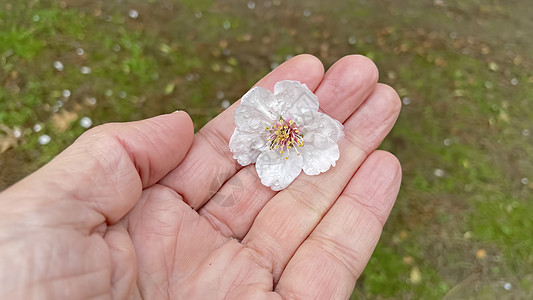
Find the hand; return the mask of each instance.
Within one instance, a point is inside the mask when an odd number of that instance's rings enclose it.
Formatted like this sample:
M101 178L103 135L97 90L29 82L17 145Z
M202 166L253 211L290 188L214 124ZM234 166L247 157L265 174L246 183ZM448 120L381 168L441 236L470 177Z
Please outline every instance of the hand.
M228 143L234 128L233 117L234 105L213 120L194 136L191 120L183 111L132 123L103 125L87 132L46 166L0 194L0 299L148 298L153 299L276 299L287 298L310 299L347 299L373 251L397 195L401 178L400 164L392 154L375 150L392 127L400 111L399 98L392 88L377 83L378 73L374 64L362 56L348 56L340 60L324 75L322 64L313 56L301 55L287 61L260 81L258 85L271 89L277 81L289 79L304 83L319 96L321 110L344 124L346 137L339 143L341 154L337 166L318 176L301 175L286 189L277 193L261 185L253 166L240 167L229 152Z

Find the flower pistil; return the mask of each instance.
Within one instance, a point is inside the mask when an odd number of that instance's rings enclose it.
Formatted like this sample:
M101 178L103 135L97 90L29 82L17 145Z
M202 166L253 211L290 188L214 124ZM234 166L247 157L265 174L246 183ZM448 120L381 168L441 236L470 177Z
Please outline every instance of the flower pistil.
M279 120L272 122L271 126L265 127L267 142L270 147L270 150L278 150L282 154L290 149L304 146L304 142L303 135L299 127L293 120L289 118L285 119L281 116ZM301 155L300 154L296 149L297 155ZM288 160L288 155L284 158Z

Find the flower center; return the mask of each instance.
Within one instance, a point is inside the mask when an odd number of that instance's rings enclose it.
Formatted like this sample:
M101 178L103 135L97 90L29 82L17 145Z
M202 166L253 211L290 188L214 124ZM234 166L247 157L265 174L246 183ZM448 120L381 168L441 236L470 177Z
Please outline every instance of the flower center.
M291 119L285 119L281 116L279 120L272 122L271 126L267 126L265 129L267 133L267 142L269 145L271 150L279 150L281 154L294 147L303 147L304 143L303 136L299 128L295 122ZM301 155L298 152L297 155Z

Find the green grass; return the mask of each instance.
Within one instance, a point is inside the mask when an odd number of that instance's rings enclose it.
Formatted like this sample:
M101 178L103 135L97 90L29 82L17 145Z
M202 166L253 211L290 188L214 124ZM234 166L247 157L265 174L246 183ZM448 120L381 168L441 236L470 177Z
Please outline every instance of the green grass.
M533 31L533 23L523 7L529 2L483 1L447 1L445 6L411 0L388 2L311 1L293 2L272 1L268 8L258 0L253 11L240 1L131 1L127 4L69 1L66 8L57 0L12 2L0 6L0 124L22 130L17 145L0 156L0 187L6 187L50 160L85 130L79 123L80 117L89 116L95 125L113 121L135 120L180 109L186 109L193 117L196 130L222 111L221 103L225 100L235 101L257 80L288 57L301 53L315 54L328 66L344 55L358 53L371 57L380 69L380 80L393 86L403 98L407 97L412 101L404 107L396 127L381 147L397 155L403 166L403 182L399 197L377 249L354 292L354 299L527 298L533 296L532 216L533 168L533 109L532 42L524 37L524 33ZM64 125L57 121L64 111L74 116ZM51 136L50 144L40 146L38 139L43 133ZM53 69L54 61L61 61L65 68L61 71ZM128 17L129 9L136 9L140 15L135 19ZM84 65L91 68L90 75L79 72ZM31 130L35 124L42 124L41 132ZM72 92L69 97L62 96L64 89ZM513 285L510 290L504 289L504 282ZM312 13L307 18L303 13L306 8Z

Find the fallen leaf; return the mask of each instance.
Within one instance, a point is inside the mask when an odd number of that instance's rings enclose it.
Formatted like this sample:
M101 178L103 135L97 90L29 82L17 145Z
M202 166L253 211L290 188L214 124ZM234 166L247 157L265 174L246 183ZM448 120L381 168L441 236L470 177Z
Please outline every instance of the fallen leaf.
M0 124L0 130L4 132L6 134L0 135L0 154L4 153L6 151L11 148L15 148L18 144L18 139L15 137L14 130L8 127L3 124Z
M62 110L62 111L52 116L52 120L55 128L60 132L64 132L70 125L70 124L78 118L78 114L75 112L71 112L67 110Z
M410 281L412 284L416 284L420 283L421 279L421 273L418 267L414 267L411 269L410 276Z
M486 259L485 258L487 254L485 249L478 249L480 250L476 251L476 258L480 260Z

